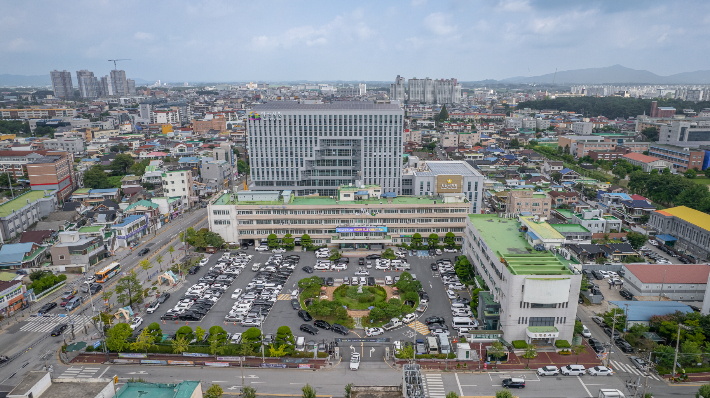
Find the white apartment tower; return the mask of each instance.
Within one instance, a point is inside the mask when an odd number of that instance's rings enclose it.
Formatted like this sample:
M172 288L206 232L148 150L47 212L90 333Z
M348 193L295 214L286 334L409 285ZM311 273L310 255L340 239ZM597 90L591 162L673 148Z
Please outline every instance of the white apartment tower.
M50 72L54 94L55 97L62 99L73 98L74 92L72 80L71 73L66 70L62 71L55 70Z
M447 79L433 80L429 78L421 79L414 78L408 80L409 103L440 104L455 104L461 102L461 86L456 79Z
M78 87L80 92L80 96L85 99L95 99L99 97L99 83L93 72L86 70L81 70L76 72L77 78Z
M126 77L125 71L121 70L112 70L110 73L110 77L113 90L113 95L120 97L129 95L129 91L128 84Z
M402 77L398 75L395 80L395 83L390 85L390 100L402 101L402 102L406 100L405 94L405 78Z
M409 103L419 103L432 104L435 102L434 97L434 90L433 81L429 78L421 79L413 78L408 80Z
M264 104L256 105L248 115L247 128L250 159L252 190L291 190L298 196L317 194L324 196L336 196L338 186L351 184L355 186L378 184L384 192L401 193L401 164L404 111L396 104L376 104L368 102L338 102L330 104L301 104L296 102L274 101Z

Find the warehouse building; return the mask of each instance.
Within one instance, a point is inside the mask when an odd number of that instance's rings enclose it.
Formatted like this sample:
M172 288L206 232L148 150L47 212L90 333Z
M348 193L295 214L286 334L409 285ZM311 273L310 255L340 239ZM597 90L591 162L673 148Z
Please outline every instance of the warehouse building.
M710 260L710 215L690 208L685 206L679 206L662 210L658 210L650 213L650 217L648 225L658 231L658 235L668 235L672 236L666 242L667 245L673 245L674 249L682 253L702 262Z

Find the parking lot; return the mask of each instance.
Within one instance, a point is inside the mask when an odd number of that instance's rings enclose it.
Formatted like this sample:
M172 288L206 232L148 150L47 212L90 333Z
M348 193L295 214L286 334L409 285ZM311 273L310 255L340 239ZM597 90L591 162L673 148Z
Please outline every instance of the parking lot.
M272 254L271 252L259 252L250 247L246 252L254 257L205 316L199 321L161 320L160 317L169 309L174 307L191 286L198 283L199 278L204 276L218 261L224 252L219 252L210 256L205 266L201 267L195 275L186 275L186 283L169 298L152 314L145 314L142 328L153 322L159 322L164 333L169 334L175 333L179 327L187 325L193 328L199 326L206 330L215 325L223 326L228 333L242 333L249 327L241 326L239 322L226 322L225 318L235 301L231 296L235 289L245 289L257 272L251 271L254 263L264 264ZM451 327L451 303L438 271L432 271L430 264L441 258L450 258L453 264L457 254L453 253L446 253L441 256L412 257L407 255L406 260L411 266L409 272L415 275L429 296L428 307L425 312L416 314L420 317L408 325L404 325L376 337L387 338L392 342L396 340L412 341L430 333L423 319L434 315L443 317L451 333L455 336L455 331ZM284 256L293 254L300 255L300 260L293 273L287 281L263 323L261 331L265 334L275 334L280 326L289 326L295 336L304 335L298 328L305 322L297 316L297 312L291 305L291 292L297 288L298 281L304 278L315 276L339 278L352 277L358 268L358 257L350 257L348 268L339 272L335 271L314 271L311 275L301 269L305 266L312 266L317 263L314 252L284 252ZM364 361L376 356L380 360L385 349L376 347L377 353L359 342L346 344L341 353L345 359L349 358L348 352L360 351ZM353 329L347 337L331 331L320 329L316 336L306 335L306 340L330 342L337 338L355 338L366 337L362 329ZM376 269L373 260L373 267L368 269L369 277L382 278L400 275L402 271L380 270ZM459 291L461 297L470 298L468 291Z

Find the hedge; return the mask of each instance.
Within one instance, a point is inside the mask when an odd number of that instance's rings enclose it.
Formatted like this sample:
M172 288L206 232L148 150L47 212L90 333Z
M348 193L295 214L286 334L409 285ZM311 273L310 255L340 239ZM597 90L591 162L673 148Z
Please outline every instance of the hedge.
M556 340L555 342L555 346L558 348L569 348L571 347L570 343L566 340Z
M517 349L523 349L527 348L527 343L523 340L513 340L512 343L513 347Z

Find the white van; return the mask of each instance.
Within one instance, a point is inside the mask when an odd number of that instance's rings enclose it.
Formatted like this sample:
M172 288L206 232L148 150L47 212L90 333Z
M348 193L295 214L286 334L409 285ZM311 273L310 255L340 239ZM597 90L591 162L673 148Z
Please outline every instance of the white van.
M448 354L451 352L451 348L448 340L447 335L442 333L437 335L440 353L444 354Z
M573 364L562 367L560 370L561 374L568 376L573 376L584 375L585 373L585 367L581 365Z
M431 354L437 354L439 353L439 349L438 345L437 340L436 338L432 336L428 336L426 339L428 347L428 353Z
M252 266L252 271L256 272L259 271L261 264L259 263L254 263Z
M470 329L474 328L478 326L476 321L471 318L467 317L453 317L452 320L452 327L457 330L463 328Z
M395 260L391 260L390 265L393 267L401 265L404 262L400 259L393 259Z
M296 344L295 349L298 351L304 351L305 349L305 338L304 336L300 336L296 338Z
M458 303L456 302L451 304L451 309L453 310L459 308L467 308L467 306L462 303Z

